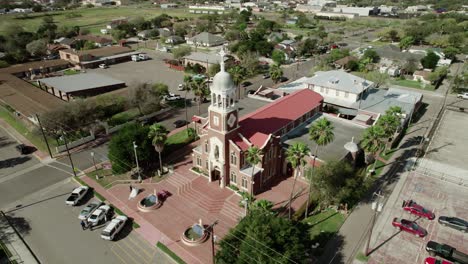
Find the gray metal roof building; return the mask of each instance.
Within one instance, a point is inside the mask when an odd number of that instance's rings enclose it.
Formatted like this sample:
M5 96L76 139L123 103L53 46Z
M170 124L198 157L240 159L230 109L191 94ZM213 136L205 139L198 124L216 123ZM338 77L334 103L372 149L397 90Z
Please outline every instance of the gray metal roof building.
M61 98L68 101L70 100L70 95L82 97L92 96L120 88L125 87L125 82L95 73L84 73L82 74L64 76L40 79L37 81L40 88Z

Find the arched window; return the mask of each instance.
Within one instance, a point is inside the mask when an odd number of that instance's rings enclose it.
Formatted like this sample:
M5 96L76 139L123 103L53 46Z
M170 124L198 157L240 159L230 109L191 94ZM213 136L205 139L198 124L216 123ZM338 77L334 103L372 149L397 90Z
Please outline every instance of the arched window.
M235 152L231 152L230 159L231 160L231 164L236 165L237 163L237 158Z
M222 102L221 97L221 95L218 95L218 97L217 101L218 107L221 106Z
M214 155L216 160L220 159L219 158L219 146L216 145L215 147L215 151Z
M236 174L235 172L231 172L230 177L230 183L233 184L237 185L237 179Z
M231 96L230 103L231 104L229 105L234 106L234 100Z
M205 152L208 153L209 151L209 147L208 140L206 140L205 143Z
M246 177L242 177L242 179L241 186L246 189L247 189L247 181Z

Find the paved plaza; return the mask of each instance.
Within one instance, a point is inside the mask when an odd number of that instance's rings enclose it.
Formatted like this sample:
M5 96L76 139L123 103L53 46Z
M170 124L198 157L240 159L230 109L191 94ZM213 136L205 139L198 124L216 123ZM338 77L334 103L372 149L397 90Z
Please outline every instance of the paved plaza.
M370 245L370 249L374 251L370 256L370 261L367 263L406 263L410 264L417 263L422 263L425 258L429 256L425 249L426 243L431 240L442 243L448 244L468 254L468 234L440 225L437 221L438 216L455 216L464 219L468 219L468 212L465 207L468 203L468 189L462 186L444 181L416 172L408 172L401 180L403 185L400 193L396 192L390 197L384 207L383 213L379 216L373 231L372 239ZM428 235L423 238L416 237L408 233L397 230L391 224L394 217L398 217L416 221L417 223L428 231ZM419 218L404 211L401 207L403 200L412 199L435 213L436 219L430 220Z

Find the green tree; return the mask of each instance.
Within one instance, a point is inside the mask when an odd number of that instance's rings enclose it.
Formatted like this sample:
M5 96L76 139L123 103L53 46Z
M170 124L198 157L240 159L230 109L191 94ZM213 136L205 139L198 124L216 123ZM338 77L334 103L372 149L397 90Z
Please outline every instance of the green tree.
M432 51L429 51L426 56L421 59L421 63L424 68L429 69L435 69L440 58Z
M306 225L299 223L295 223L284 218L271 214L266 214L260 210L254 210L248 216L244 217L236 227L230 230L228 234L220 241L219 246L220 247L216 254L215 262L220 264L251 263L299 263L303 264L308 263L310 256L307 254L312 244L308 235Z
M400 106L391 106L390 108L386 110L385 114L388 115L392 115L399 116L403 114L404 112Z
M157 123L150 126L149 131L148 137L150 138L155 149L159 156L160 168L161 173L163 173L163 169L162 160L161 154L164 149L165 144L167 139L167 136L169 132L163 125Z
M235 66L230 68L228 71L231 75L232 79L234 83L237 87L237 99L240 99L240 86L241 82L245 79L246 75L246 71L244 67L237 65Z
M414 38L410 36L407 36L402 39L401 40L399 44L400 49L403 50L408 48L412 45L413 45L415 41L414 42Z
M42 22L37 30L37 35L41 38L45 38L48 42L52 42L56 35L57 26L54 21L53 16L46 15L45 17L44 15Z
M94 42L90 41L85 41L82 49L84 50L88 50L95 49L96 47Z
M112 166L112 172L116 174L124 173L128 171L136 165L134 152L134 148L132 142L136 143L138 147L136 148L139 164L142 167L146 167L153 159L155 153L150 140L148 137L149 129L148 127L137 124L127 124L112 137L109 144L109 151L108 156Z
M120 40L125 38L127 34L125 31L117 29L113 29L115 30L112 30L111 34L115 41L119 42Z
M198 115L202 114L201 113L201 104L206 96L208 96L210 92L208 88L208 86L207 82L203 80L198 79L196 80L192 80L191 84L191 89L194 93L194 94L198 99L197 98L198 107L197 105L198 111Z
M128 98L130 106L136 107L141 115L160 110L160 105L161 97L159 93L146 83L141 83L129 89L129 96Z
M219 63L217 64L211 65L208 69L208 75L211 77L215 76L220 70L220 65Z
M191 47L185 46L180 46L180 47L173 49L172 52L175 59L181 59L181 58L190 54L192 50Z
M460 50L458 48L451 46L447 47L443 50L445 57L449 59L454 60L456 59L456 55L460 53Z
M263 212L272 212L272 209L274 205L271 201L262 199L255 201L252 205L251 210L259 210Z
M387 85L390 79L389 75L386 73L382 73L378 71L371 71L366 74L366 79L370 80L370 81L374 82L376 88L383 87L385 88Z
M369 58L371 62L375 63L379 61L380 58L376 51L373 49L366 49L362 57L364 59Z
M286 159L291 165L294 170L294 178L293 185L291 190L290 197L288 205L289 209L288 212L289 219L291 219L292 213L291 209L292 205L292 201L297 178L300 170L302 168L307 164L306 157L310 155L310 150L308 146L301 142L297 142L289 146L286 152Z
M373 170L375 170L375 168L377 161L377 153L379 153L385 146L385 130L380 126L375 125L366 129L364 132L363 138L361 142L361 147L368 153L372 155L374 159Z
M280 50L277 50L275 49L272 54L272 59L277 65L281 65L285 63L286 57L284 52Z
M154 85L153 83L152 90L160 97L170 94L169 93L169 88L166 84L162 83L155 83Z
M252 166L251 181L251 191L250 189L251 196L254 196L253 189L253 184L255 176L254 174L256 165L261 162L262 151L257 147L255 146L250 146L247 151L246 156L246 160L249 165Z
M332 49L330 53L326 60L327 60L327 62L331 63L350 55L349 50L347 49Z
M257 72L258 67L259 63L259 58L257 53L249 51L246 52L239 55L241 63L240 64L241 67L245 68L245 74L248 76L252 76L256 74Z
M26 49L31 55L32 56L42 56L46 54L47 48L47 44L46 40L42 39L37 39L39 40L35 40L26 45Z
M394 134L398 128L401 124L400 119L398 116L385 114L386 115L383 115L378 119L377 124L379 126L384 130L384 134L386 138L392 138Z
M317 46L318 42L316 39L312 39L308 38L306 39L300 43L299 42L298 50L298 54L301 56L310 56L317 50Z
M417 60L416 59L412 57L413 58L409 58L403 66L402 69L406 74L410 74L414 73L417 69L418 68L417 64Z
M10 66L6 61L2 60L0 60L0 68L5 68Z
M183 84L185 93L184 98L184 104L186 120L187 122L186 126L187 134L189 130L188 123L189 125L188 119L188 115L187 98L187 94L192 88L192 84L191 86L192 81L193 81L191 76L189 75L185 75L184 77ZM188 133L187 136L189 136Z
M353 175L353 169L350 164L344 161L330 161L317 168L313 174L311 170L308 170L306 174L313 186L315 190L317 190L319 194L320 204L321 208L326 207L329 205L334 204L341 202L340 196L337 196L345 185L348 178Z
M450 45L454 47L462 47L464 42L465 36L465 34L460 32L460 33L451 34L448 39L449 46Z
M327 145L334 140L334 127L328 119L323 118L314 123L309 129L309 134L310 140L312 140L316 145L311 172L311 177L309 177L309 187L307 203L306 207L305 216L306 217L308 216L308 212L309 202L311 195L312 184L311 180L313 176L315 165L316 159L318 152L319 146L322 147Z
M278 83L283 75L283 72L280 66L276 64L275 64L271 66L269 70L269 73L272 79L275 83Z

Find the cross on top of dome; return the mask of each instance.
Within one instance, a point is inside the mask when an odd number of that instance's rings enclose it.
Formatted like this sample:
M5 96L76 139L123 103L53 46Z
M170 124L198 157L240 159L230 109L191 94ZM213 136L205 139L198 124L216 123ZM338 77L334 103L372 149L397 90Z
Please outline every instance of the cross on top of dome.
M221 55L220 67L220 71L222 72L226 71L225 70L224 58L226 54L224 50L224 47L222 47L219 53L220 57Z

